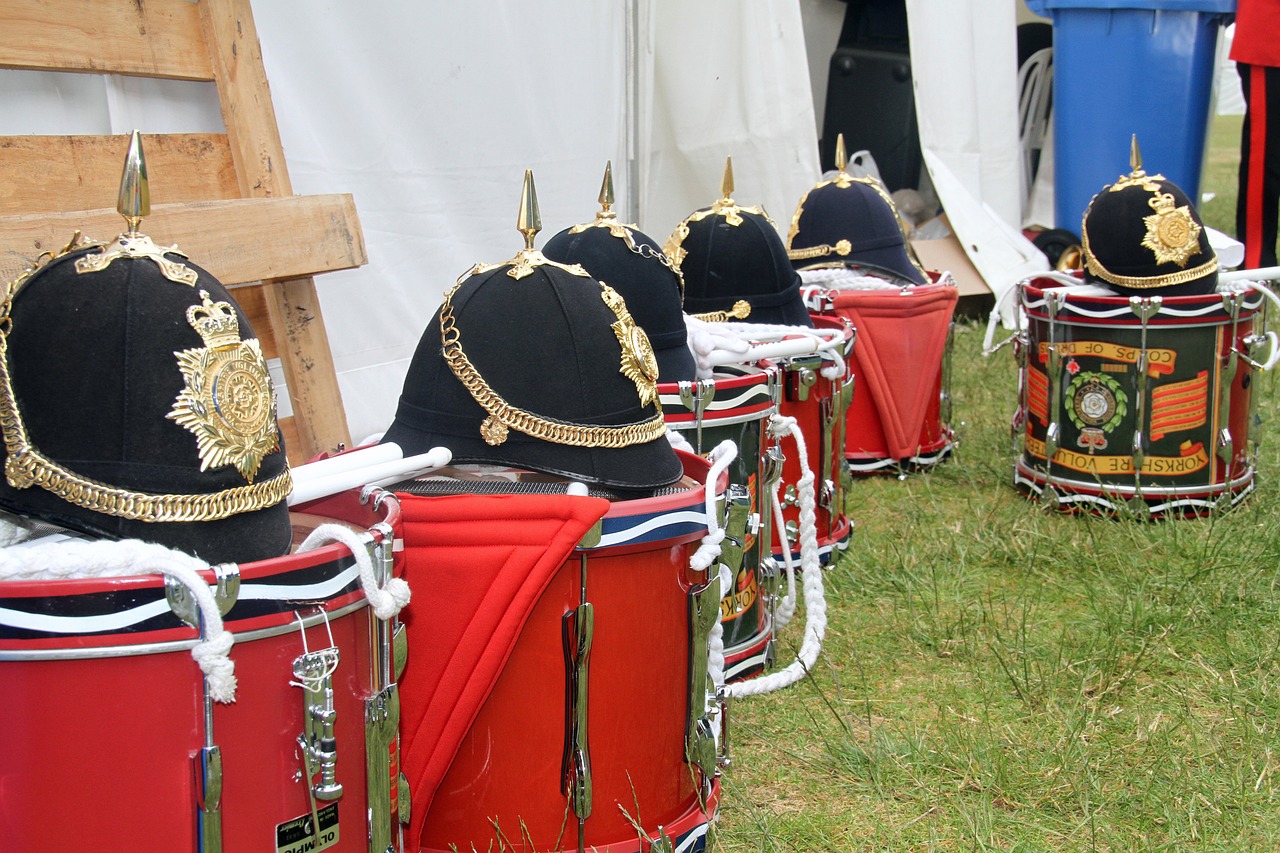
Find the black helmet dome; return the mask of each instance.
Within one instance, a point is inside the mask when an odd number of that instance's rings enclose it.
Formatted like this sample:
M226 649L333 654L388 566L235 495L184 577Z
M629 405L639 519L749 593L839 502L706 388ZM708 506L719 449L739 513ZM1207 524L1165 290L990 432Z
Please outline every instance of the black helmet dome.
M657 397L657 363L644 331L634 322L621 295L579 266L555 263L533 248L533 237L540 228L531 172L527 172L519 226L527 245L511 262L473 267L451 288L425 330L409 366L395 419L381 441L398 443L407 455L441 445L451 450L453 462L506 465L554 474L617 489L651 490L675 482L683 470L668 440Z
M98 536L142 539L191 553L211 563L252 561L287 554L293 538L285 500L292 486L276 418L276 404L265 360L247 318L222 284L173 247L162 248L136 229L149 204L140 144L135 132L126 165L120 208L129 228L110 246L75 239L61 252L47 257L12 283L0 314L0 427L4 440L4 481L0 483L0 507Z
M927 284L928 278L907 241L897 209L887 191L873 177L854 177L846 172L847 161L842 134L837 137L835 178L816 184L800 199L792 219L786 243L788 255L797 270L838 267L864 267L918 284Z
M760 207L738 205L731 197L734 188L731 159L726 161L721 198L709 207L694 212L677 226L663 248L668 257L681 272L685 280L684 311L708 321L739 319L754 323L805 326L813 326L800 292L801 280L787 257L786 247L773 222Z
M1082 219L1082 245L1086 281L1099 283L1125 295L1191 295L1212 293L1216 288L1219 262L1194 204L1178 186L1160 174L1150 175L1143 171L1136 136L1131 147L1131 173L1104 187L1092 199Z
M551 238L542 251L548 259L566 264L578 264L598 280L609 285L622 296L635 321L646 333L658 363L660 382L692 381L696 375L696 364L688 344L682 302L684 284L680 272L668 259L657 242L633 226L621 223L612 209L614 194L610 162L606 169L599 199L601 209L592 221L567 228Z

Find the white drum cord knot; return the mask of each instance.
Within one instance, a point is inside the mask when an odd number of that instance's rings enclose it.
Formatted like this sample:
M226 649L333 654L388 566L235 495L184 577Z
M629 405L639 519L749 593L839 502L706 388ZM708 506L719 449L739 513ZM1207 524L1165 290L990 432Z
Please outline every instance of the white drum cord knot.
M332 542L343 544L351 551L359 571L363 591L375 615L383 621L391 620L409 603L411 596L409 585L402 578L390 577L382 587L378 586L373 569L372 558L362 537L344 525L333 523L317 526L297 549L299 553L310 551Z
M11 543L24 542L20 547L0 548L0 580L40 580L113 577L154 574L172 578L188 589L200 610L202 640L192 648L191 654L204 674L210 697L220 703L234 703L237 683L229 653L235 638L225 628L216 602L207 582L197 573L208 565L192 555L140 540L90 540L60 537L44 544L30 537L30 531L7 518L0 518L0 540Z
M820 652L825 634L827 618L821 566L818 551L813 473L807 462L807 450L802 432L798 427L794 418L772 415L770 421L771 431L792 436L797 446L802 472L798 487L800 507L800 543L803 593L805 598L806 621L803 639L796 660L780 671L724 686L723 692L727 699L771 692L793 684L805 677L811 670Z

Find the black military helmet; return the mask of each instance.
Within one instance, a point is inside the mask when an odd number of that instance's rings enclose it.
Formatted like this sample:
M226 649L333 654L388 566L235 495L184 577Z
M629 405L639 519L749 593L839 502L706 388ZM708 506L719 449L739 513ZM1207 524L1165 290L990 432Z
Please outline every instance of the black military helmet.
M675 482L683 470L668 440L656 392L658 366L644 331L634 322L621 295L579 266L554 263L532 246L540 226L531 173L527 172L519 224L527 245L511 262L475 266L452 287L423 334L409 367L395 419L381 441L397 443L408 456L440 445L449 448L454 462L506 465L550 473L616 489L651 490Z
M602 207L592 222L573 226L557 234L548 241L542 252L548 259L566 264L579 264L598 280L609 285L622 296L635 321L646 333L657 360L660 383L696 379L696 364L688 345L682 304L683 280L679 272L666 257L658 243L634 227L621 223L612 209L614 194L610 162L606 169L599 199Z
M871 177L853 177L846 172L847 160L842 133L837 137L836 156L837 176L813 187L802 197L793 216L787 240L788 255L797 270L839 267L866 267L871 272L881 272L917 284L927 284L928 278L907 242L897 209L889 195L877 180Z
M1197 210L1185 193L1162 175L1148 175L1143 171L1136 136L1131 145L1131 173L1104 187L1092 199L1083 216L1082 233L1085 279L1108 287L1123 295L1191 295L1212 293L1216 289L1219 263Z
M739 206L731 197L734 188L732 166L730 158L726 163L721 198L710 207L696 211L678 225L664 246L667 256L681 272L685 280L684 311L705 320L716 321L739 319L754 323L813 326L800 293L801 279L788 261L785 244L773 223L760 207Z
M11 282L0 316L0 426L4 439L5 478L0 485L0 507L94 535L145 540L189 552L210 563L242 562L279 556L290 551L291 529L285 500L292 486L277 422L275 399L263 354L246 317L223 285L173 247L160 247L136 229L150 206L140 144L135 132L127 160L119 207L129 228L109 246L76 240Z

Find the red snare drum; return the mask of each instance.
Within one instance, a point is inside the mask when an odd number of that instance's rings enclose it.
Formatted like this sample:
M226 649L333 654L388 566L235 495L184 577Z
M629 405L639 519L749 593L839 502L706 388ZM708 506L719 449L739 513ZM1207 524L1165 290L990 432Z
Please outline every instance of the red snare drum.
M833 380L823 376L821 371L837 363L830 355L816 354L785 359L780 362L783 372L780 414L796 418L805 439L809 466L815 476L816 522L820 558L824 563L831 559L833 550L847 548L853 527L845 511L845 496L849 478L845 457L845 424L854 388L853 376L850 367L854 345L854 329L842 317L811 315L817 329L833 329L845 333L840 353L845 362L845 373ZM802 474L800 463L795 453L784 450L782 503L786 537L793 558L799 559L799 509L797 487ZM774 529L772 542L774 558L781 558L783 549L780 533Z
M856 329L858 342L851 360L857 387L847 419L846 456L853 474L908 470L935 465L948 457L956 440L951 425L949 376L952 318L959 291L948 282L879 289L830 289L817 295L810 304L819 314L840 316L850 321Z
M715 746L708 710L707 640L718 616L719 588L688 565L707 529L704 499L708 462L683 453L686 477L652 498L618 501L564 495L564 483L531 473L527 479L504 480L509 468L487 479L484 467L458 466L478 483L449 478L450 468L397 487L422 494L401 494L406 518L406 574L415 594L405 613L412 652L403 683L404 766L412 795L413 816L405 848L410 851L505 850L527 851L596 850L614 853L649 853L665 835L678 850L703 850L718 795ZM556 488L560 494L450 494L479 487L512 493Z
M730 682L758 675L773 665L773 612L778 592L779 574L768 549L772 542L772 517L768 496L781 473L781 455L768 431L768 417L779 410L779 369L769 361L759 365L723 366L712 379L658 385L664 417L669 427L680 432L699 453L710 453L723 439L733 440L739 453L730 467L731 498L723 561L735 574L734 590L721 601L726 661L725 680Z
M1015 466L1015 483L1056 507L1178 515L1198 514L1235 505L1253 490L1255 450L1250 432L1253 406L1251 353L1265 338L1253 332L1262 326L1263 296L1251 287L1226 293L1171 297L1088 296L1042 278L1020 287L1021 308L1027 324L1020 341L1020 406L1013 426L1023 445Z
M205 705L202 673L189 654L199 635L176 614L191 597L167 593L164 578L152 575L66 580L0 582L0 834L4 850L70 850L92 847L131 851L304 850L369 851L371 833L384 846L398 843L397 696L390 672L389 627L371 615L352 553L344 545L330 544L308 552L205 572L236 641L230 652L238 684L235 703ZM373 553L376 572L389 572L400 509L389 493L365 503L347 494L306 508L324 518L295 517L295 527L333 520L358 526ZM299 737L331 754L306 767ZM295 685L300 673L313 679L314 695ZM319 844L315 838L313 815L319 820Z

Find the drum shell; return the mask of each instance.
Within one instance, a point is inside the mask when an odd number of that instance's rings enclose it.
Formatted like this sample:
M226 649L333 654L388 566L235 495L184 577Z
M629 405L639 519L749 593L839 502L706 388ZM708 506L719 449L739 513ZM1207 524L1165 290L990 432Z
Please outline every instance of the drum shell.
M1053 282L1037 281L1021 288L1026 327L1020 366L1021 449L1015 467L1015 483L1035 493L1047 490L1064 507L1111 511L1137 496L1155 513L1195 514L1242 499L1252 489L1254 476L1250 430L1253 371L1248 359L1236 356L1234 376L1227 377L1232 352L1246 353L1263 297L1251 289L1240 294L1234 320L1219 294L1162 298L1146 328L1147 389L1139 407L1136 363L1142 352L1142 324L1128 297L1066 295L1055 312L1045 297L1058 289ZM1136 431L1143 432L1145 455L1140 477L1135 479L1132 448ZM1046 439L1051 422L1057 424L1059 450L1046 462ZM1052 346L1061 354L1060 377L1051 382L1048 352ZM1217 438L1225 426L1232 440L1228 459ZM1058 399L1059 415L1053 419L1053 398Z
M567 729L571 711L564 634L565 618L585 599L592 606L594 627L588 665L587 742L591 767L592 809L584 824L587 849L642 852L636 829L621 812L622 807L652 835L664 826L670 836L703 837L715 808L714 798L704 802L685 754L690 666L689 592L707 583L707 573L688 565L707 528L673 527L675 517L701 511L705 504L702 484L678 496L614 502L602 522L605 539L601 546L575 549L554 573L532 607L496 677L429 802L414 801L414 808L427 808L420 838L409 839L408 850L433 851L498 849L502 837L510 850L576 850L577 822L563 787ZM409 631L415 645L426 641L418 620L434 606L448 606L450 585L466 582L465 573L434 583L417 583ZM612 526L625 528L635 520L645 529L668 527L676 532L610 543ZM428 576L411 529L407 543L410 580ZM707 462L686 455L686 468L705 479ZM411 659L405 681L421 690ZM664 509L653 517L654 500Z
M811 314L815 328L845 332L841 354L846 366L844 374L834 379L823 376L822 371L836 363L830 356L815 356L786 360L780 363L782 371L779 415L796 419L806 443L807 461L815 479L815 523L820 557L824 562L831 559L833 548L846 548L853 528L845 510L846 471L844 434L853 380L850 364L855 347L852 326L841 317ZM799 558L798 530L800 511L795 492L803 473L800 462L792 447L785 448L781 475L784 523L788 528L787 541L793 558ZM776 559L783 554L782 540L775 523L772 538L772 552Z
M856 290L831 290L811 301L818 313L843 317L855 327L859 341L850 360L857 387L847 417L845 454L853 474L867 474L930 466L944 460L954 447L955 435L950 423L950 394L948 368L951 348L950 328L959 291L949 283L935 283L894 289Z
M149 608L155 615L135 625L88 633L58 633L0 626L0 732L0 837L15 850L74 849L109 839L113 849L197 851L197 783L192 759L205 744L202 674L189 653L198 636L166 608L163 580L153 575L97 579L0 582L0 609L13 607L57 618L70 626L96 611L112 620L131 607ZM364 700L371 695L372 662L375 651L370 614L349 549L334 543L304 554L246 564L240 568L241 596L225 617L225 627L237 637L230 653L238 684L236 702L213 705L213 740L222 753L221 829L225 849L276 849L278 827L312 814L297 739L304 729L302 689L290 685L293 661L304 649L295 610L305 618L307 643L313 651L329 646L330 631L341 656L333 679L338 781L345 787L337 805L336 836L324 850L368 850ZM272 587L294 587L312 603L303 606L273 597ZM350 516L362 525L377 520L360 513ZM399 519L394 500L388 501L389 519Z
M736 681L760 674L771 664L773 628L772 610L778 584L778 574L772 560L772 516L767 499L768 455L777 442L768 432L768 418L779 410L780 370L772 361L754 365L724 366L712 378L695 385L688 383L660 383L658 387L667 426L681 433L697 453L708 453L724 440L733 440L739 453L728 469L730 482L746 489L749 495L749 521L742 548L743 563L735 569L733 590L723 597L721 621L725 648L726 681ZM688 394L697 387L711 393L701 410Z

